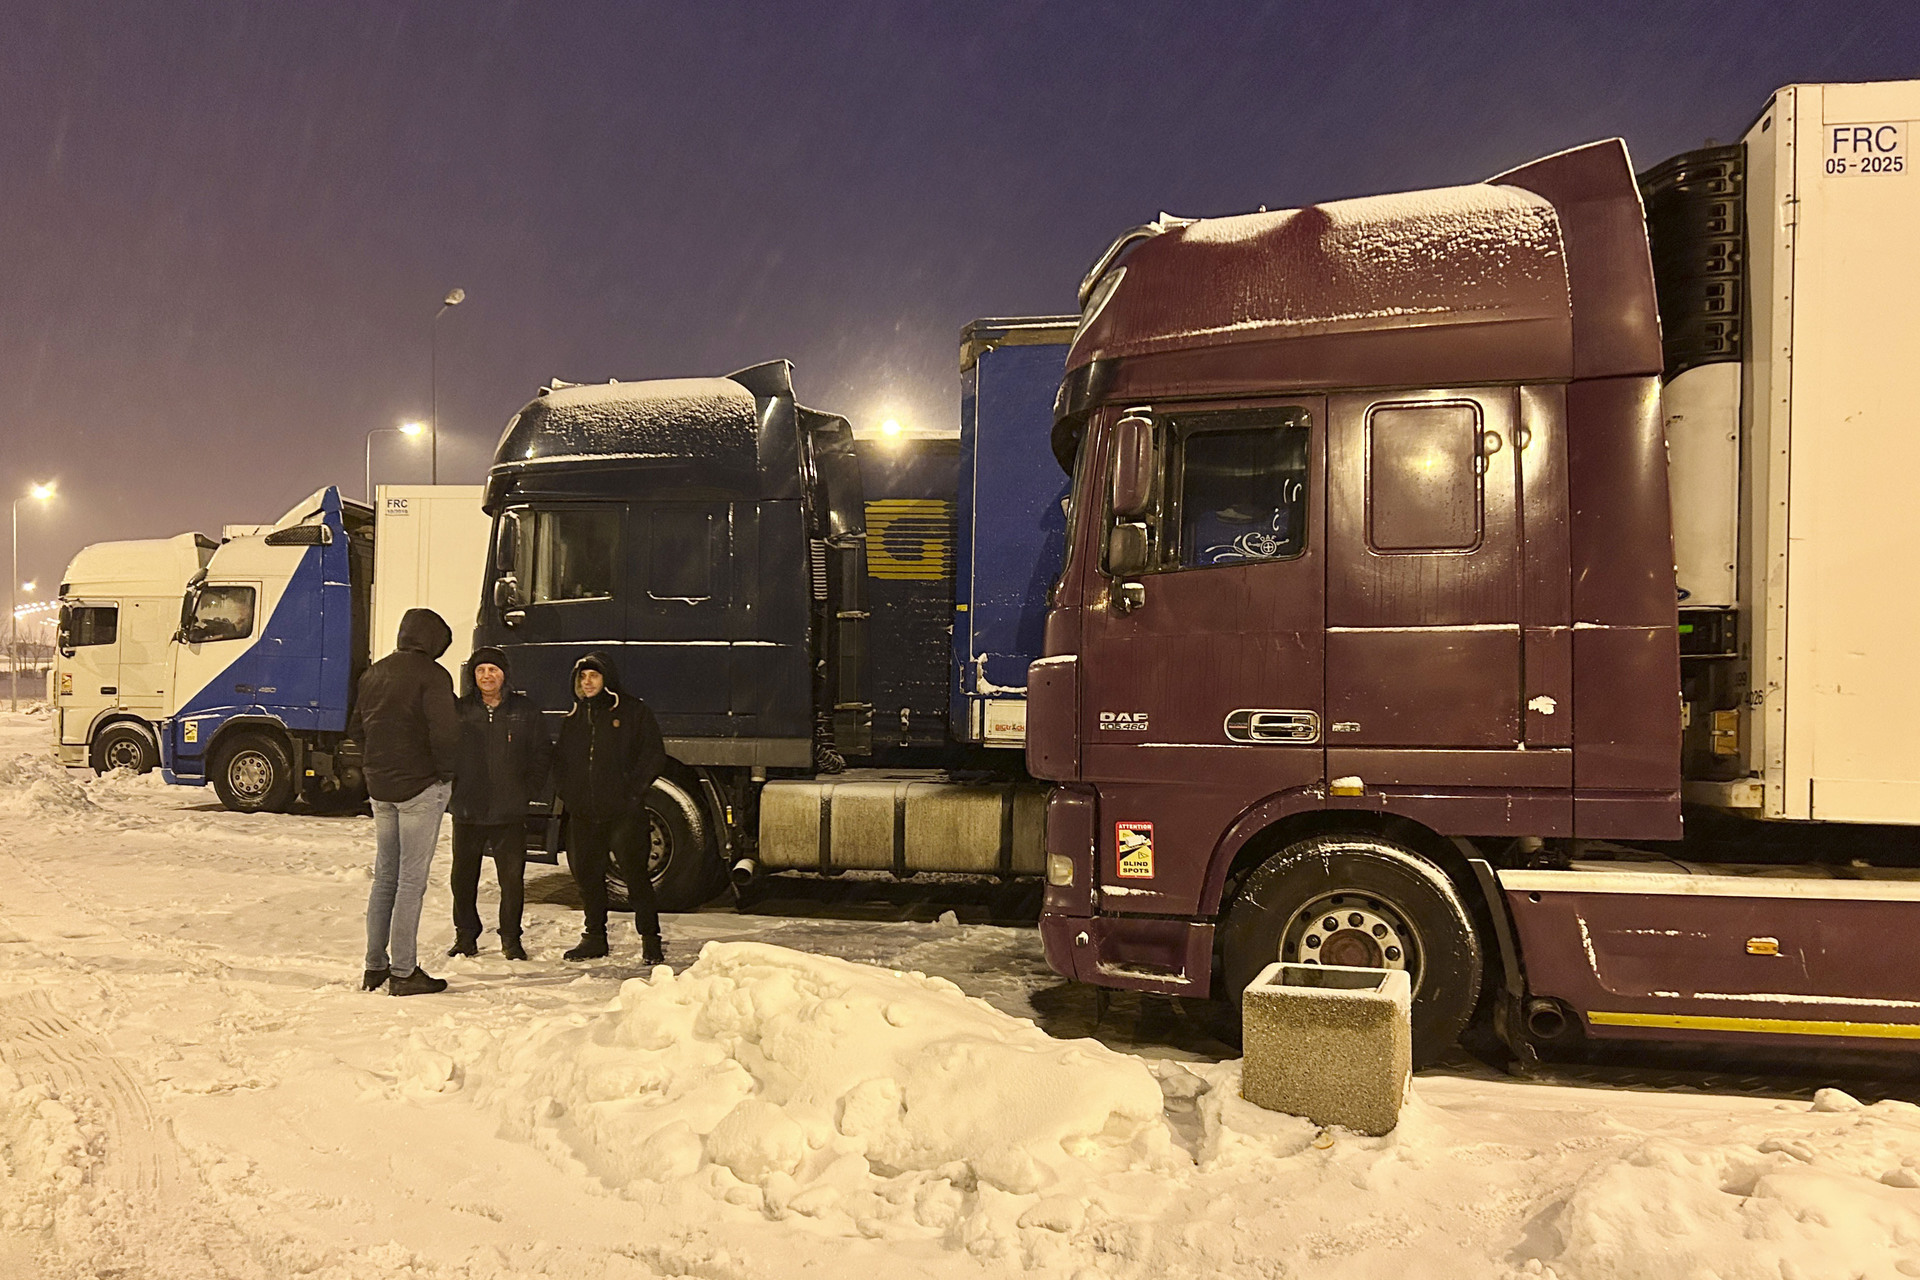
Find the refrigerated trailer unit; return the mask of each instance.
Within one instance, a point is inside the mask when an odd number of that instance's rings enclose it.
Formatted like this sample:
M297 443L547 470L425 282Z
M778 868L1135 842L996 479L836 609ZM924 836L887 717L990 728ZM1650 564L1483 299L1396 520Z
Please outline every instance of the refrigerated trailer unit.
M1575 149L1469 186L1202 221L1164 218L1123 236L1087 276L1052 440L1076 479L1065 564L1028 694L1028 762L1051 780L1043 942L1057 971L1091 983L1184 994L1232 993L1273 960L1406 968L1415 976L1415 1040L1429 1058L1461 1031L1489 986L1500 1032L1522 1054L1580 1039L1675 1039L1766 1046L1920 1047L1920 963L1902 941L1920 921L1920 741L1912 733L1919 596L1899 584L1898 560L1920 531L1908 478L1920 463L1920 428L1901 383L1920 348L1920 186L1907 157L1920 83L1796 86L1778 92L1738 145L1680 155L1636 178L1618 140Z

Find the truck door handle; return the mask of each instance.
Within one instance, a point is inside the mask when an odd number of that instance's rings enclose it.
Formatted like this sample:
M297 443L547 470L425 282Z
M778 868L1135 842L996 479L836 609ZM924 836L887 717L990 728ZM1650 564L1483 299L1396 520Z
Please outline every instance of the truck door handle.
M117 695L117 686L101 686L99 694L112 696Z
M1317 713L1307 710L1289 710L1244 708L1230 712L1225 721L1224 728L1227 739L1239 742L1305 744L1316 742L1320 737L1320 719Z

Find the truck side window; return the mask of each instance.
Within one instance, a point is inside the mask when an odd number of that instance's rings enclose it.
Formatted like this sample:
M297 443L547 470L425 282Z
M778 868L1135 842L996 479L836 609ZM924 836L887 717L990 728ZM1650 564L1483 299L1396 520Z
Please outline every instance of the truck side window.
M208 584L199 589L194 604L192 636L199 642L244 639L251 635L254 628L255 590L252 586L218 585Z
M724 556L723 526L726 508L691 504L662 504L649 509L647 591L653 599L702 601L714 597L714 568L717 551Z
M620 511L608 509L538 511L534 531L533 570L529 603L611 598L620 528Z
M1470 550L1480 543L1482 523L1482 489L1480 461L1480 407L1469 400L1375 405L1367 414L1367 524L1369 549L1387 554Z
M1297 407L1180 415L1171 421L1180 440L1178 566L1188 568L1296 558L1306 547L1309 434L1306 411Z
M60 612L59 627L60 646L67 649L114 644L117 640L117 606L83 606L63 605Z

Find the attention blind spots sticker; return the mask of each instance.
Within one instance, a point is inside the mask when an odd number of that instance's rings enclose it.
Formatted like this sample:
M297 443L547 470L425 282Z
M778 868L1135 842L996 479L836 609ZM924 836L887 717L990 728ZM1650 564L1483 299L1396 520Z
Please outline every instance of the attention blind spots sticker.
M1121 878L1151 879L1154 874L1154 836L1152 822L1122 822L1115 823L1115 843L1117 859L1117 875Z

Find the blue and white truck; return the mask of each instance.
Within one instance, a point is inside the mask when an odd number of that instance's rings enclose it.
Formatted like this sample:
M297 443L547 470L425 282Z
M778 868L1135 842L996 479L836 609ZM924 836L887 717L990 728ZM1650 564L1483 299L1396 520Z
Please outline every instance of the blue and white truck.
M488 528L475 486L381 488L374 508L343 498L336 487L317 491L269 526L225 539L186 585L172 642L171 689L159 732L162 774L170 784L212 785L224 806L239 811L284 811L300 798L312 803L357 798L362 786L357 748L343 737L359 676L375 657L391 649L398 615L414 605L440 608L454 629L455 645L441 660L454 672L467 653Z

